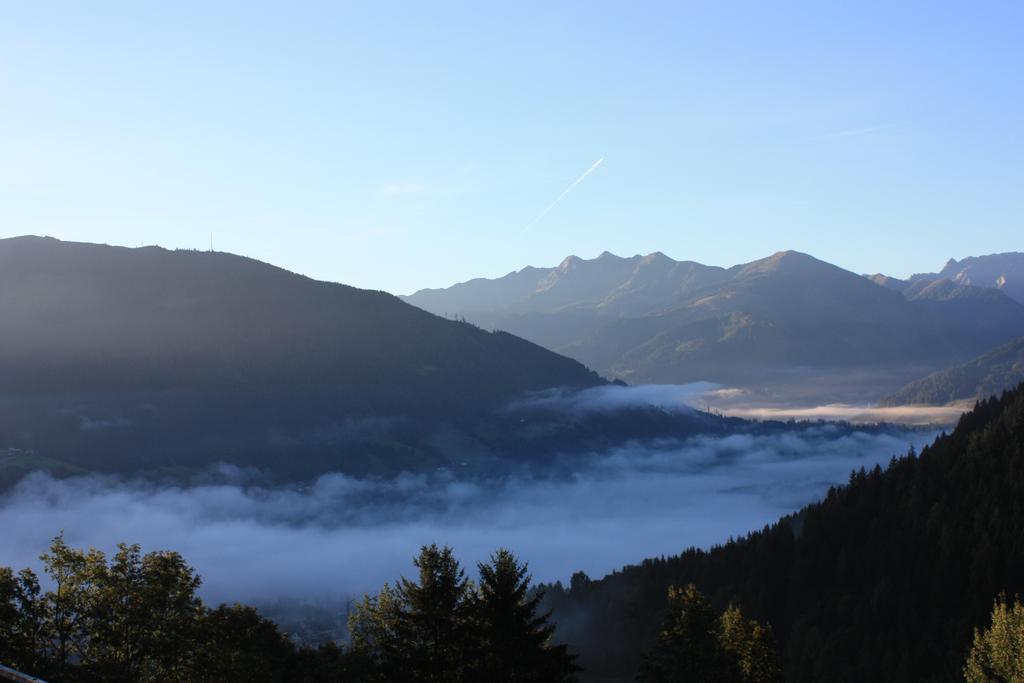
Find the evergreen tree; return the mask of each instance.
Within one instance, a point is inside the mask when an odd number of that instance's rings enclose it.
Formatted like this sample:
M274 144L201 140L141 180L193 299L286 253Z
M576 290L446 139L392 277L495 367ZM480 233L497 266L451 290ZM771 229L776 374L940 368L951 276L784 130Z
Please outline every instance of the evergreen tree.
M527 564L519 563L510 551L503 548L492 555L489 564L479 563L479 586L471 601L473 632L477 645L473 660L471 677L477 680L499 681L569 681L578 670L565 645L551 645L550 640L555 628L548 621L548 614L538 614L538 606L543 597L542 591L531 592Z
M571 681L578 668L564 645L553 645L550 640L554 630L546 614L537 614L542 594L531 590L527 565L519 563L511 552L502 549L493 554L489 563L479 563L480 581L476 588L466 578L449 548L440 549L434 545L424 547L415 562L420 574L418 583L402 578L394 586L386 585L377 596L368 596L356 606L349 623L353 649L348 661L352 669L373 670L368 680L401 681Z
M431 545L422 548L414 563L418 570L418 582L401 577L394 587L386 585L377 597L368 597L358 605L349 622L354 647L370 653L386 680L406 680L443 682L461 680L467 663L466 655L470 651L471 635L467 618L469 582L450 548Z
M1019 683L1024 681L1024 607L1019 600L1015 600L1011 606L1004 596L1000 596L996 600L992 610L990 627L982 631L975 629L974 640L963 672L968 683Z
M466 599L470 584L450 547L439 549L435 544L424 548L414 563L419 570L419 582L402 577L398 584L399 599L408 607L404 620L399 621L399 634L409 646L411 671L417 672L419 681L458 681L469 639L466 618Z

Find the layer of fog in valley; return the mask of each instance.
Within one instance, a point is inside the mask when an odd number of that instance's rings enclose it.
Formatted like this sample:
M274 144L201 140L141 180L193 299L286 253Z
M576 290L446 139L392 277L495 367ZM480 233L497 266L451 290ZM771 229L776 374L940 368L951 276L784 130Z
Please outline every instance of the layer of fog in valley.
M573 415L592 413L611 413L628 408L642 406L669 412L692 412L694 408L746 419L784 421L839 421L862 425L876 425L880 423L942 427L954 425L961 415L972 408L974 401L969 400L934 406L911 405L890 407L880 407L864 400L851 403L827 400L837 394L826 382L820 392L795 392L791 385L767 384L738 387L703 381L679 385L667 384L653 384L629 386L604 386L566 393L555 391L542 392L512 404L513 408L538 407Z
M907 405L881 408L876 403L882 395L901 386L899 382L881 380L876 373L863 373L858 382L850 382L852 388L845 386L846 376L832 377L825 375L799 377L797 381L764 383L745 386L724 386L705 382L685 385L691 393L688 399L693 405L725 415L758 420L838 420L859 424L894 423L911 425L943 427L955 424L961 414L971 409L974 400L961 401L943 405Z
M40 567L37 558L52 537L63 530L70 545L111 550L117 541L140 542L145 550L172 549L181 552L203 577L202 593L208 601L336 600L374 590L412 569L411 559L422 543L451 544L470 567L499 546L509 547L529 562L536 581L565 580L578 569L594 577L646 557L676 553L688 546L709 546L760 527L823 495L830 485L845 482L853 469L874 466L930 441L935 433L920 431L860 431L825 423L767 435L735 435L638 444L582 458L571 475L542 476L526 473L490 481L460 479L447 472L370 481L329 474L308 485L269 489L247 483L247 473L225 465L215 472L217 482L185 487L99 476L57 480L36 472L0 497L0 565Z

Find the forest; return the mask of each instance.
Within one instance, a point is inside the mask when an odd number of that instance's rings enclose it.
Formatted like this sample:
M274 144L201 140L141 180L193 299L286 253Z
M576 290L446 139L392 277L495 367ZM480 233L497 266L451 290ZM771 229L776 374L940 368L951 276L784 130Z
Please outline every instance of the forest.
M314 648L296 646L286 633L252 607L237 604L206 607L197 593L202 580L179 554L167 550L142 554L139 546L122 544L110 559L100 551L73 549L58 535L41 559L52 590L43 592L34 571L0 568L0 663L54 682L99 681L239 681L544 681L572 680L579 669L565 645L551 644L553 627L537 608L542 596L531 586L527 567L506 550L496 551L487 563L478 564L479 581L470 581L449 548L425 546L415 561L416 579L402 578L359 603L349 618L350 644L326 643Z
M853 472L847 485L832 488L823 500L746 537L708 550L690 549L677 556L650 559L593 582L583 575L574 576L570 586L548 586L545 603L560 625L558 636L575 645L584 669L612 680L628 680L641 664L641 654L656 641L668 587L695 584L718 610L735 603L752 617L771 626L782 656L786 681L959 681L975 627L984 623L997 594L1018 595L1024 587L1024 385L977 403L973 410L963 415L953 433L940 435L931 446L892 460L888 467Z

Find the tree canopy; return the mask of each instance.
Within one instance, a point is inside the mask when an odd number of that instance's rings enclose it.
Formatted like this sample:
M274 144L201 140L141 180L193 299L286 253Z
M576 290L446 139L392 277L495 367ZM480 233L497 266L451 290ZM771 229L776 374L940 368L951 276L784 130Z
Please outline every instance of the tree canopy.
M715 681L721 683L776 683L782 680L781 667L769 629L755 621L745 619L738 607L731 606L722 614L717 613L696 586L690 584L682 588L670 587L662 627L655 645L642 662L638 677L640 681L654 683Z
M1024 606L1018 598L1011 603L1003 596L999 596L995 601L992 611L990 625L982 630L975 630L973 643L964 668L964 675L968 683L1024 683Z
M15 574L10 568L0 566L0 662L56 683L84 681L137 682L174 682L313 681L330 680L328 660L340 660L340 650L300 650L275 624L250 607L235 605L207 609L197 595L200 578L178 553L170 551L141 552L140 546L121 544L112 558L95 549L84 551L70 547L59 534L40 558L52 589L43 593L36 573L26 569Z
M120 544L114 556L71 548L59 534L40 558L52 588L44 593L34 572L0 567L0 662L56 683L74 683L78 681L211 683L292 681L314 683L330 681L465 681L552 682L572 680L578 669L566 646L552 643L554 627L538 609L543 594L531 586L527 566L506 549L495 552L487 563L479 563L479 583L470 582L450 547L424 546L415 561L416 578L401 578L359 603L350 618L351 644L326 643L315 649L297 647L287 634L253 608L238 604L207 608L198 596L200 578L178 553L167 551L143 553L138 545Z
M386 584L377 596L368 596L356 606L349 623L353 649L371 662L380 681L570 681L578 669L565 646L550 643L554 629L537 609L543 594L531 590L527 566L519 563L510 551L502 549L493 554L488 563L478 564L479 583L470 582L449 547L424 546L414 562L419 574L418 582L402 577L393 586Z

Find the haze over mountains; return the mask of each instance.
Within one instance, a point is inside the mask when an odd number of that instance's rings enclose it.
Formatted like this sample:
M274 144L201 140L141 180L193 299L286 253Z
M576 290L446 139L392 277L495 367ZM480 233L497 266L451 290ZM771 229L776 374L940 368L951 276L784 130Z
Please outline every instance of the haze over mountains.
M65 475L83 471L154 472L180 479L222 460L294 481L336 471L359 475L452 468L485 474L530 461L549 462L566 453L602 452L630 440L749 430L756 427L703 413L666 411L659 392L603 393L609 382L586 366L634 384L706 381L749 385L761 379L790 379L789 398L833 375L824 392L853 389L870 393L871 401L935 370L956 365L1024 334L1024 307L999 290L943 279L919 279L900 292L795 251L726 269L672 260L661 254L625 259L606 253L594 260L568 259L555 269L528 268L495 281L477 280L445 290L425 291L406 300L509 332L494 332L421 310L389 294L316 281L254 260L223 253L120 248L22 236L0 241L0 319L0 486L35 468Z
M559 468L562 458L607 452L631 441L686 438L695 434L768 433L783 428L697 412L684 405L687 389L614 386L578 362L514 336L435 316L385 293L316 281L255 260L225 253L113 247L33 237L0 240L0 444L0 489L36 469L64 476L90 472L138 474L192 482L220 462L248 469L264 483L306 481L328 472L381 476L452 469L469 476L492 476L521 467Z
M526 268L494 280L476 279L444 289L422 290L404 299L435 313L461 316L484 327L506 330L583 362L603 374L633 382L685 382L698 380L737 383L855 371L862 373L876 372L896 385L926 371L962 362L1024 332L1024 307L999 288L1017 277L1014 272L989 281L994 271L986 257L965 260L959 269L946 266L955 278L921 276L905 286L889 279L863 277L798 252L786 251L749 263L726 268L673 260L661 253L621 258L606 252L592 261L570 256L555 268ZM999 255L1000 261L1017 263L1016 255Z

